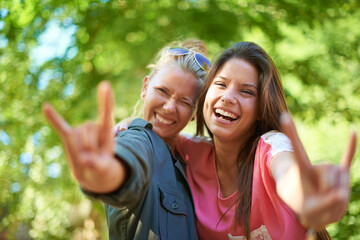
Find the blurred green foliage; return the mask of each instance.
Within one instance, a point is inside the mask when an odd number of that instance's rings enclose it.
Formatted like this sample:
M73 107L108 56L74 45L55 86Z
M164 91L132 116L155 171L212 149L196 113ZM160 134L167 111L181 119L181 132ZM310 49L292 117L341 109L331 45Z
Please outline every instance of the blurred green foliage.
M359 125L360 107L360 20L359 1L284 0L265 1L255 0L156 0L76 0L72 1L54 0L0 0L0 207L0 239L107 239L107 231L103 208L100 203L90 201L82 195L70 172L58 137L45 120L41 112L42 103L49 101L73 125L97 117L96 86L102 80L109 80L113 85L116 96L115 118L119 120L130 115L133 107L139 96L142 80L148 72L146 68L158 50L170 41L194 37L205 40L211 58L236 41L254 41L266 49L280 69L289 106L296 120L299 132L311 159L315 162L338 162L347 144L351 126ZM352 195L347 214L340 222L331 225L327 228L334 239L360 239L360 174L359 157L357 153L352 173Z

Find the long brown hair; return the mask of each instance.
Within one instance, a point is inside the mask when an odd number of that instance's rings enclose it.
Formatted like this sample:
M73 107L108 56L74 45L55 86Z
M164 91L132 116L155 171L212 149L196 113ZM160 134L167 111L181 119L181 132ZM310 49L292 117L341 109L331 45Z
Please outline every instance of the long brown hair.
M276 130L280 131L280 122L279 120L280 114L288 110L282 86L279 72L276 66L270 57L261 47L254 43L250 42L241 42L236 44L222 53L213 64L200 94L198 105L197 120L197 130L196 134L203 135L205 126L209 135L213 137L205 122L202 112L207 91L220 68L229 60L233 58L239 58L245 60L254 66L257 70L259 75L258 96L257 106L258 112L258 120L255 125L254 135L250 137L247 142L242 148L238 157L237 163L238 167L238 193L236 212L236 221L243 225L246 238L250 240L250 217L252 197L253 170L254 166L255 153L260 137L267 132L272 130Z

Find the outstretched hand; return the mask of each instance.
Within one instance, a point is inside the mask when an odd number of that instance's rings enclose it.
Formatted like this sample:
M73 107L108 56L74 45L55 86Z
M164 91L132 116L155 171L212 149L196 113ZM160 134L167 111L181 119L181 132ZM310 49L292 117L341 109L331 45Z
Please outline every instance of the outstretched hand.
M340 165L327 164L321 165L312 165L301 142L292 119L289 113L284 113L281 117L281 124L283 132L288 136L292 143L295 157L299 169L300 181L302 186L303 198L301 209L299 213L303 224L314 229L319 229L330 223L336 222L342 218L346 211L349 200L350 191L349 174L356 148L356 133L352 132L349 145L342 158Z
M98 111L99 123L90 122L86 122L81 125L74 128L69 125L56 111L49 103L43 104L43 112L47 119L54 128L60 137L66 154L69 165L75 178L85 190L91 191L99 193L111 192L121 185L125 178L125 167L114 156L114 141L112 133L112 111L114 103L113 93L110 83L106 82L101 82L98 87Z

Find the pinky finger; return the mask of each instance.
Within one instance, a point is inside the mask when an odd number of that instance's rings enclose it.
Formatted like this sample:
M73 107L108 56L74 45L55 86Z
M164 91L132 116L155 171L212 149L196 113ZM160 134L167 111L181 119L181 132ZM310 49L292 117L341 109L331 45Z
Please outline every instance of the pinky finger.
M351 135L350 140L348 147L343 156L341 163L341 167L345 169L350 169L356 150L356 144L357 138L356 133L354 130Z

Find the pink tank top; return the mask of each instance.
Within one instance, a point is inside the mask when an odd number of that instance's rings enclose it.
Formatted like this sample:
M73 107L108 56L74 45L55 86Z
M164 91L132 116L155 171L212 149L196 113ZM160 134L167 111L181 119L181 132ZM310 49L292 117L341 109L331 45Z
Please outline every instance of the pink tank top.
M180 137L177 143L177 149L182 156L187 165L187 175L193 196L197 221L197 228L199 239L207 240L210 239L216 240L233 239L245 239L243 228L238 224L235 225L235 201L237 192L226 198L222 198L220 192L219 183L216 172L214 150L213 146L210 142L191 138ZM255 157L253 179L252 204L250 219L251 225L251 233L252 239L305 239L306 230L297 219L295 214L278 196L276 192L276 186L270 170L270 162L275 154L284 151L292 151L290 140L283 133L272 131L263 135L258 144Z

